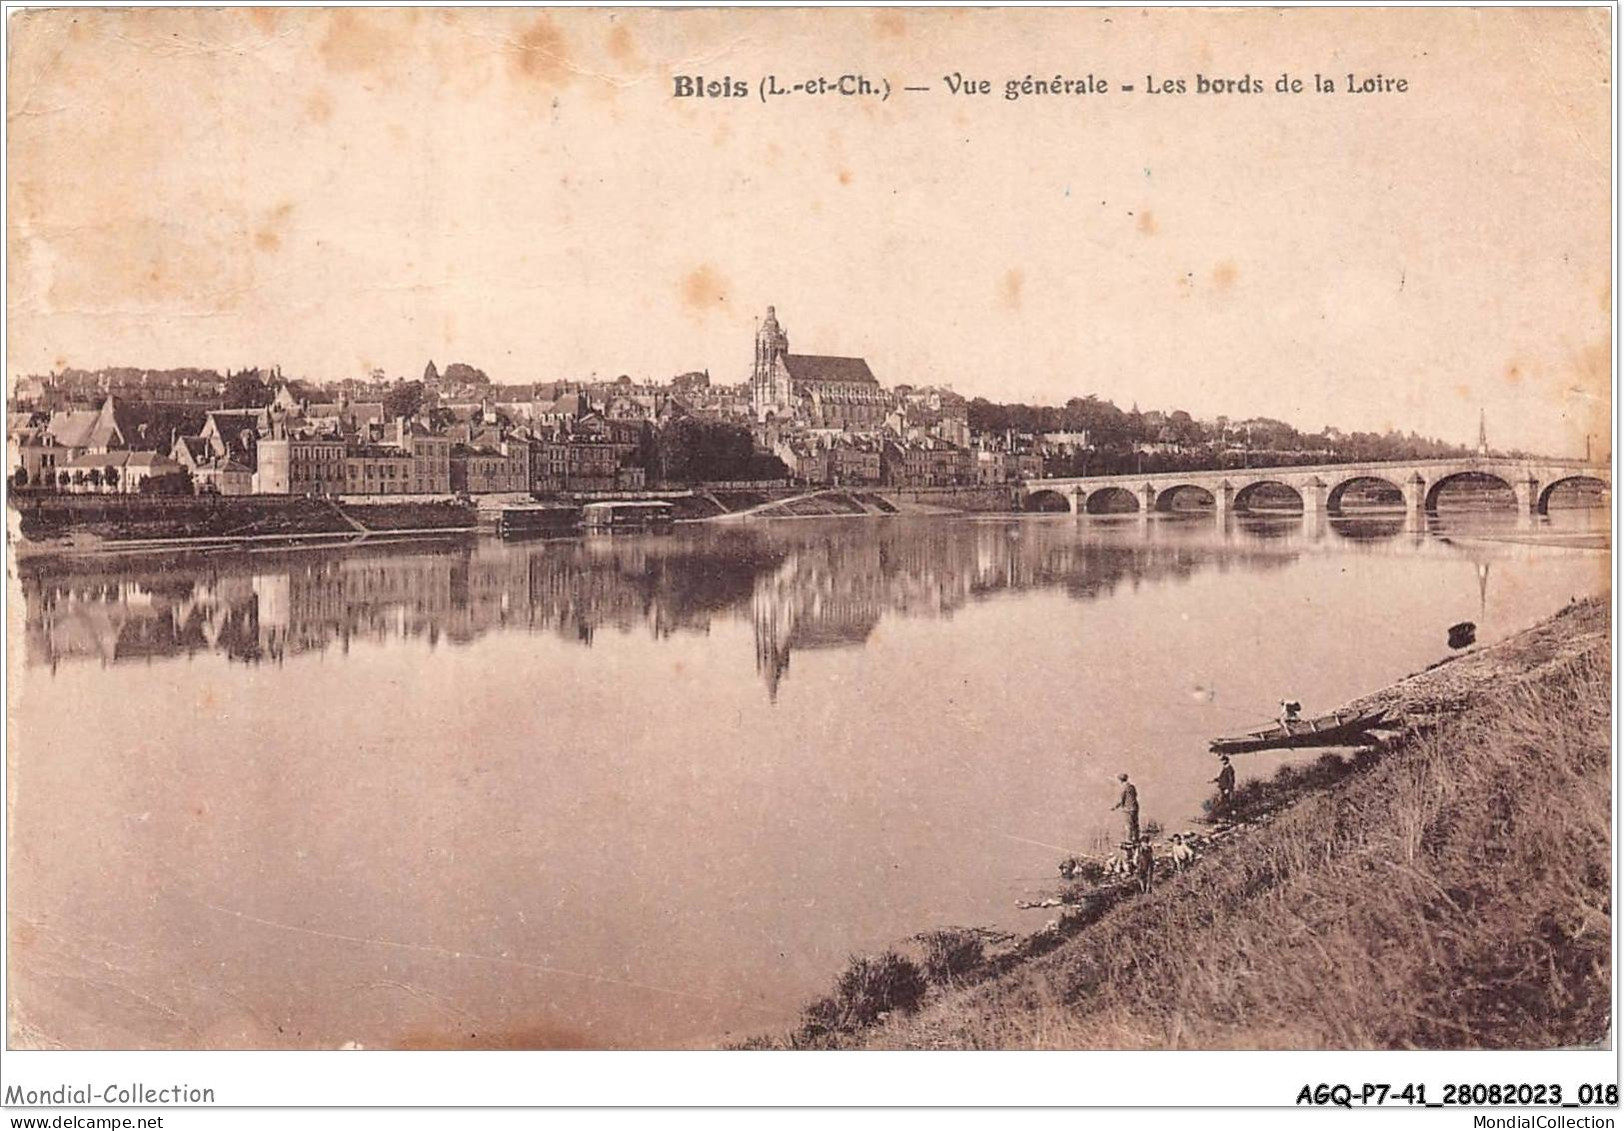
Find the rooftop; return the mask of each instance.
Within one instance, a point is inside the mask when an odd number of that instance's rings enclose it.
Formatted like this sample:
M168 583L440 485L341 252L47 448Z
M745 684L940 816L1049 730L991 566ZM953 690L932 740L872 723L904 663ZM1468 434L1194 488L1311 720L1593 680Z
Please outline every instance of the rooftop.
M878 381L863 358L814 355L786 354L784 358L785 365L792 379L797 381L850 383L878 386Z

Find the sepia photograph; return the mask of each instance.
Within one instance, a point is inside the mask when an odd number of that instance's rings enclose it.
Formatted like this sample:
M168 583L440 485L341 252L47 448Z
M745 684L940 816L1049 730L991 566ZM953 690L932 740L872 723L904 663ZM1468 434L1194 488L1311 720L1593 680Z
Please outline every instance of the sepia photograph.
M46 1054L328 1052L334 1075L382 1062L340 1053L714 1051L732 1073L811 1070L820 1051L1603 1051L1611 1068L1382 1077L1385 1106L1615 1107L1612 615L1614 8L58 7L7 9L5 1045L16 1059L8 1108L274 1104L191 1070L83 1078ZM1346 1106L1295 1075L1254 1086L1251 1103Z

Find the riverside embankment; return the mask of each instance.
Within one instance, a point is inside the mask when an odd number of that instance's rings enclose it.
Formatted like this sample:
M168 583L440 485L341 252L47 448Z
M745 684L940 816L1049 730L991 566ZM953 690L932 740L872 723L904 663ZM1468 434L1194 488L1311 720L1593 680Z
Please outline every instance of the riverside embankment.
M280 497L39 495L13 495L10 502L14 552L24 554L113 550L192 543L294 540L355 535L471 531L477 519L473 508L450 501L407 500L361 503L298 496Z
M220 544L320 541L353 537L465 533L481 528L481 513L499 505L530 502L529 495L481 496L479 503L439 498L374 498L79 495L28 492L11 497L11 528L15 551L21 555L120 552ZM679 522L755 518L879 516L898 514L940 514L1013 509L1013 494L1006 488L937 488L887 492L773 487L757 490L701 487L690 490L609 493L615 498L657 498L670 503ZM600 497L595 495L552 496L550 501L574 505Z
M1239 790L1239 823L1183 874L1161 875L1150 896L1121 885L1063 890L1060 918L1031 936L1005 940L964 930L931 932L887 955L854 960L831 995L809 1007L795 1033L751 1043L769 1047L969 1048L1540 1048L1594 1044L1608 1035L1611 969L1610 624L1606 599L1581 600L1519 635L1429 668L1357 702L1387 706L1403 728L1379 750L1297 764Z

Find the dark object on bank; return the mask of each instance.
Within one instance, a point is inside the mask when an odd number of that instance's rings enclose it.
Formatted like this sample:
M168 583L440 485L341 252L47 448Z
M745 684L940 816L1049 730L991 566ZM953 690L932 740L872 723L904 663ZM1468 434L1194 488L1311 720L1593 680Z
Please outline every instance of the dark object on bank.
M1451 649L1462 649L1476 643L1476 627L1474 622L1459 622L1448 629L1448 644Z
M581 509L576 506L546 505L527 505L503 508L497 516L497 531L503 538L518 538L537 535L558 535L574 533L581 523Z
M583 527L589 531L609 531L667 526L673 522L673 509L671 503L661 500L617 500L587 503L581 509Z
M1385 709L1364 712L1342 711L1312 719L1276 723L1235 737L1213 739L1210 744L1210 752L1218 754L1233 754L1268 749L1342 745L1352 744L1363 739L1367 731L1382 724L1385 718Z

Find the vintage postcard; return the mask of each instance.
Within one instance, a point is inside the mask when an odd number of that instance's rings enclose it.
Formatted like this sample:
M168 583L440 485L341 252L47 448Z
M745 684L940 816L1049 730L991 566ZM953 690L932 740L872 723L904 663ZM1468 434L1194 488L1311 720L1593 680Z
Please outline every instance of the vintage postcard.
M1611 624L1613 11L1609 8L567 9L77 8L13 10L8 25L6 1039L11 1050L1335 1049L1598 1049L1612 1042ZM1402 1103L1616 1103L1615 1081L1553 1075L1494 1098L1418 1077Z

